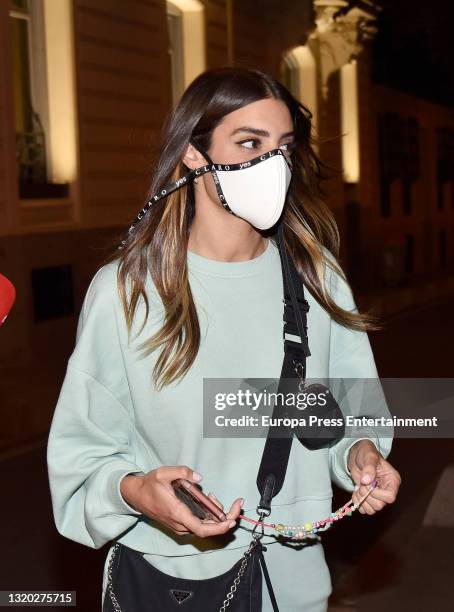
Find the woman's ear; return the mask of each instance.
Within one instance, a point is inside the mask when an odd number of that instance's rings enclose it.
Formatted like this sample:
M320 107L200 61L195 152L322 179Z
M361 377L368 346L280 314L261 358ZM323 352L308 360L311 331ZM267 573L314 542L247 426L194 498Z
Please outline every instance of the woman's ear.
M182 161L187 167L191 170L195 169L207 164L207 162L203 156L200 153L192 144L188 144L185 155L183 156Z

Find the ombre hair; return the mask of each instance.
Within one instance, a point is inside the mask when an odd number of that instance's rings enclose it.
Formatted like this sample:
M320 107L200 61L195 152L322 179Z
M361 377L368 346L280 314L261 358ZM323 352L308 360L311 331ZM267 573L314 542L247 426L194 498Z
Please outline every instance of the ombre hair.
M323 199L325 195L320 183L328 176L323 172L328 167L317 156L313 148L314 138L311 132L312 112L289 93L288 89L270 75L255 69L226 67L204 71L188 86L175 109L168 115L162 130L162 141L156 150L156 163L147 199L171 182L185 175L189 170L182 161L191 138L210 154L212 133L226 115L251 103L270 97L284 101L293 120L295 145L291 155L293 174L281 220L284 225L285 244L305 285L319 304L338 323L348 328L364 331L380 329L377 315L353 312L340 308L332 299L326 286L327 266L348 282L339 262L339 231L333 214ZM141 344L148 354L162 347L153 370L153 378L156 388L160 389L185 375L196 358L201 338L198 316L188 280L187 249L190 229L195 210L194 188L191 181L167 197L154 203L129 237L123 250L116 249L103 263L119 259L117 276L119 293L124 311L129 338L140 295L145 300L146 312L140 335L149 313L149 302L144 288L149 271L165 311L163 325L154 335ZM131 288L129 300L125 287L129 276ZM273 235L276 227L266 232Z

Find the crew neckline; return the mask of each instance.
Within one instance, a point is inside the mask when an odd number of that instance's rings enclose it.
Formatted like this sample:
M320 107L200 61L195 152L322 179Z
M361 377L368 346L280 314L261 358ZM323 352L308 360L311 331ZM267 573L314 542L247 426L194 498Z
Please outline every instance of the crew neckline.
M187 261L189 271L194 270L215 276L232 277L248 276L250 275L259 274L264 271L269 270L269 265L278 252L276 247L268 237L268 242L264 251L259 255L249 260L237 261L228 261L216 260L202 256L188 249L187 252Z

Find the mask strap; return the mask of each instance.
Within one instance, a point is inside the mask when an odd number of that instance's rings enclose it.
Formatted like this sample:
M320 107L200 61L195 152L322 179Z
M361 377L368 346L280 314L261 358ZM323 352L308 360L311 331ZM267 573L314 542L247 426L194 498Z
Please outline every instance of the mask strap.
M194 139L192 139L190 140L190 144L192 144L205 158L209 164L214 165L214 163L211 158L208 154L199 144L194 141Z
M236 215L230 208L223 193L218 175L214 167L215 165L206 151L191 138L190 142L205 158L207 161L214 168L211 172L213 178L217 193L221 203L226 210L232 214Z
M202 166L204 167L197 168L191 171L179 179L169 184L155 194L146 204L132 222L128 230L128 235L132 232L140 221L146 214L152 205L168 196L175 191L185 185L186 185L195 178L201 175L211 171L211 166ZM129 236L122 240L117 250L123 250Z

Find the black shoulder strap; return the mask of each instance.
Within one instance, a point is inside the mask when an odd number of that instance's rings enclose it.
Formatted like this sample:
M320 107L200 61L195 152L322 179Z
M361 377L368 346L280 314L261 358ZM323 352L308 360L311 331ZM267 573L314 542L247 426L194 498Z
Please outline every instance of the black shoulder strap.
M258 548L258 552L259 560L265 579L273 609L274 612L279 612L279 610L277 602L272 585L268 570L263 553L263 550L267 549L260 543Z
M307 333L307 313L310 307L304 296L304 286L291 258L285 247L282 221L278 226L277 243L281 260L284 289L284 326L283 330L284 348L284 358L277 393L286 393L286 389L289 379L306 376L306 357L310 356ZM293 438L293 432L285 427L270 427L268 433L256 481L261 498L257 509L266 511L268 515L271 510L271 500L281 490L284 481ZM282 416L282 406L274 405L272 418ZM286 333L300 337L301 342L285 338Z

